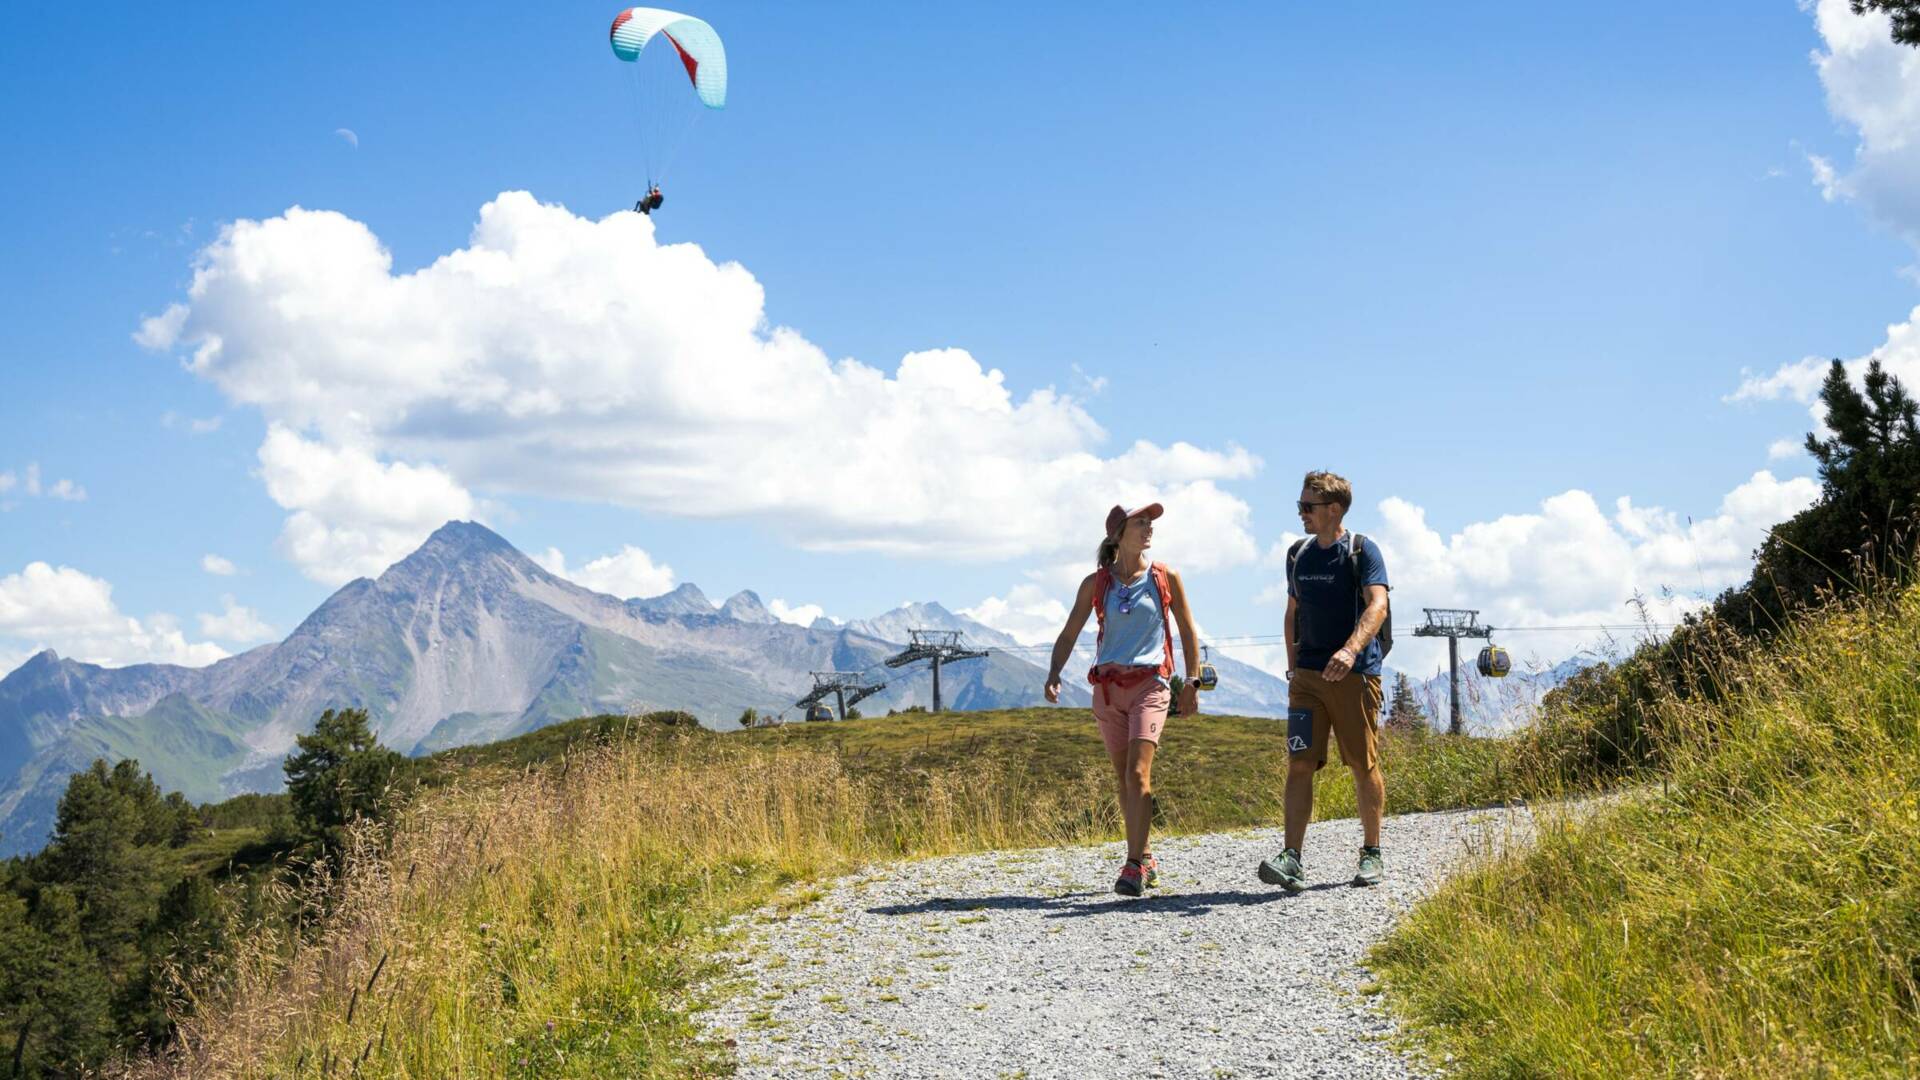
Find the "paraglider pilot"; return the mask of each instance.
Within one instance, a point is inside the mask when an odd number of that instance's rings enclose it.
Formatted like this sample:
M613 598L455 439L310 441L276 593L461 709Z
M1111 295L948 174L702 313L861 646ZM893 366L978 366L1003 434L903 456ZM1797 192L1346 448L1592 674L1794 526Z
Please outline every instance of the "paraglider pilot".
M635 203L634 210L650 216L651 212L661 206L664 200L660 187L656 184L650 186L649 192L640 200Z

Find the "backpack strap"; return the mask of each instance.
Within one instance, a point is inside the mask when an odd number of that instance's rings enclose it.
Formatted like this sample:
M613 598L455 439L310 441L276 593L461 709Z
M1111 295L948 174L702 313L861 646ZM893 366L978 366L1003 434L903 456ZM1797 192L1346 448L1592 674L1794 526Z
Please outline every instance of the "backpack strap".
M1298 594L1297 585L1295 578L1295 569L1299 553L1310 538L1303 538L1294 543L1288 550L1286 565L1287 578L1291 595L1297 598Z
M1365 609L1365 588L1359 564L1359 558L1364 549L1362 545L1364 537L1356 532L1349 531L1349 569L1354 588L1355 622L1356 628Z
M1111 588L1113 576L1108 566L1102 565L1096 571L1094 578L1094 589L1095 593L1094 606L1097 622L1096 651L1103 642L1106 617L1106 597Z
M1169 572L1165 564L1156 563L1151 564L1149 571L1157 587L1160 600L1160 611L1163 625L1164 657L1159 673L1162 678L1169 678L1175 669L1171 630L1172 620L1172 601Z

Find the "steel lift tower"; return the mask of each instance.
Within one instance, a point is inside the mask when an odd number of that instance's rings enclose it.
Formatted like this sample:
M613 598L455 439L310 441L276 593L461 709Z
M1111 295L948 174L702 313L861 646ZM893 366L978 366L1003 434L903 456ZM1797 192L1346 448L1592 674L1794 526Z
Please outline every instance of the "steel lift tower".
M928 630L910 629L911 644L899 654L884 661L888 667L898 668L925 659L931 661L933 686L932 712L939 713L943 710L940 683L940 669L942 664L966 659L986 657L987 651L969 649L961 640L960 631Z
M844 721L847 717L847 709L886 687L886 683L866 683L863 673L841 672L811 672L815 684L812 691L794 704L805 711L830 695L834 697L838 706L838 718Z
M1451 699L1450 708L1449 733L1457 735L1464 731L1460 708L1458 665L1458 640L1463 637L1489 638L1494 628L1478 624L1478 611L1461 609L1423 609L1428 622L1412 631L1416 637L1446 637L1449 642L1449 666Z

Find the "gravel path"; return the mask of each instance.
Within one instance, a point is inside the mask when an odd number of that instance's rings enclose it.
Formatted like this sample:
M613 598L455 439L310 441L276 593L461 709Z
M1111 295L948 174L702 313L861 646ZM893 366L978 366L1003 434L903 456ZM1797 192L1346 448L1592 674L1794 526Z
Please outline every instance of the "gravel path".
M770 908L739 920L733 958L740 991L704 1017L716 1034L736 1039L741 1076L990 1077L1216 1077L1413 1076L1418 1071L1385 1043L1396 1027L1360 989L1371 979L1360 960L1400 914L1470 852L1531 834L1531 817L1523 810L1415 814L1388 818L1383 833L1387 880L1371 890L1349 886L1361 833L1354 819L1313 824L1306 846L1309 889L1295 897L1257 881L1253 869L1282 845L1279 829L1157 839L1162 885L1143 899L1121 898L1109 890L1123 854L1119 844L970 855L888 865L826 885L820 898L788 912Z

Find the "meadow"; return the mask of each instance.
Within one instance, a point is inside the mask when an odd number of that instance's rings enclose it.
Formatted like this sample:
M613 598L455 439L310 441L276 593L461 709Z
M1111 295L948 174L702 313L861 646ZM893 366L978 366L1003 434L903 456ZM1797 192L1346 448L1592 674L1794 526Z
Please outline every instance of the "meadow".
M1111 773L1089 718L1080 710L1032 709L991 713L915 714L717 734L681 724L609 716L554 726L518 741L472 750L398 820L384 845L368 832L352 849L339 876L308 889L318 902L304 928L255 927L220 974L181 973L187 1009L173 1055L131 1067L131 1075L295 1076L313 1072L399 1077L486 1076L705 1076L730 1070L730 1048L701 1039L693 1014L704 1006L723 922L768 902L805 903L814 881L879 859L1116 839ZM1170 724L1156 786L1163 829L1210 832L1277 822L1282 743L1273 719L1200 716ZM1383 751L1396 811L1482 804L1521 794L1510 742L1394 734ZM1351 785L1336 764L1317 788L1320 815L1351 814Z

